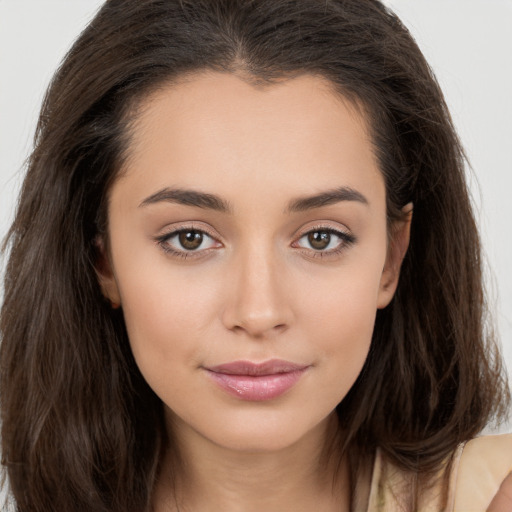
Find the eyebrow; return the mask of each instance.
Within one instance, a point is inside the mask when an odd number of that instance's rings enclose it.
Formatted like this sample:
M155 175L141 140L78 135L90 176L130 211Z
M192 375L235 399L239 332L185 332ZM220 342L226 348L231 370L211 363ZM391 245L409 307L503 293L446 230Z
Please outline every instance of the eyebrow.
M315 195L296 199L289 204L286 212L301 212L334 204L345 201L353 201L368 205L368 201L365 196L356 190L349 187L339 187L334 189L319 193Z
M167 187L153 194L142 201L139 206L142 207L161 202L169 202L227 213L232 213L232 209L229 202L216 195L188 189L172 188ZM345 201L353 201L368 205L368 200L359 192L349 187L339 187L334 189L325 191L311 196L307 196L292 200L285 209L285 213L301 212L334 204Z
M164 188L143 200L139 206L142 207L161 202L168 202L197 207L205 209L209 209L225 213L231 213L232 209L229 203L216 195L188 189Z

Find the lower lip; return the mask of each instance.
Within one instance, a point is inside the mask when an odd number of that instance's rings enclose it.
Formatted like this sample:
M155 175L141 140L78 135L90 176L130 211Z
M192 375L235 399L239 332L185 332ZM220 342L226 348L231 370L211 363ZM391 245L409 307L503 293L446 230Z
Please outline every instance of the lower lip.
M262 401L274 399L284 394L294 386L305 372L307 368L302 369L289 372L267 375L252 376L246 375L236 375L213 372L208 370L208 373L217 385L230 394L243 400L252 401Z

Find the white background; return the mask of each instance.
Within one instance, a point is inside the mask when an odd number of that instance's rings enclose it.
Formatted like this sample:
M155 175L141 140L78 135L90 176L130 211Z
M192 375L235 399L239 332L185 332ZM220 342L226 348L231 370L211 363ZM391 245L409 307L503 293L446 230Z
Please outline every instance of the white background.
M508 367L512 374L512 49L512 0L387 0L387 4L394 8L415 37L439 79L473 168L469 175L489 267L487 280ZM23 163L29 153L37 115L45 88L65 52L104 0L0 0L0 237L4 236L12 219L17 191L21 182Z

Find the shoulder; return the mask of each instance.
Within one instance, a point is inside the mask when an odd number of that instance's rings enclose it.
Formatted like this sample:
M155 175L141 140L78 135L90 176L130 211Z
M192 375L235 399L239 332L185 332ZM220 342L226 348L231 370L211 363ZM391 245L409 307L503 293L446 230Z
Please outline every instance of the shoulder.
M512 469L512 434L484 436L473 439L458 447L440 470L427 488L418 489L416 474L400 469L384 458L378 449L375 459L367 508L363 508L367 512L402 512L415 509L421 512L485 512L501 484Z
M478 437L466 443L457 468L453 468L456 473L455 479L454 511L485 511L498 489L500 485L512 468L512 434Z

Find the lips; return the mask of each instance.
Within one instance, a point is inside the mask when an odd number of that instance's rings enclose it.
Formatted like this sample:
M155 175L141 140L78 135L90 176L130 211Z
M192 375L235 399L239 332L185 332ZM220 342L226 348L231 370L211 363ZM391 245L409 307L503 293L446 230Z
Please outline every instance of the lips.
M205 368L208 375L219 387L229 394L243 400L252 401L261 401L274 399L289 391L300 379L310 366L287 361L274 359L260 363L253 363L249 361L236 361L220 365Z

